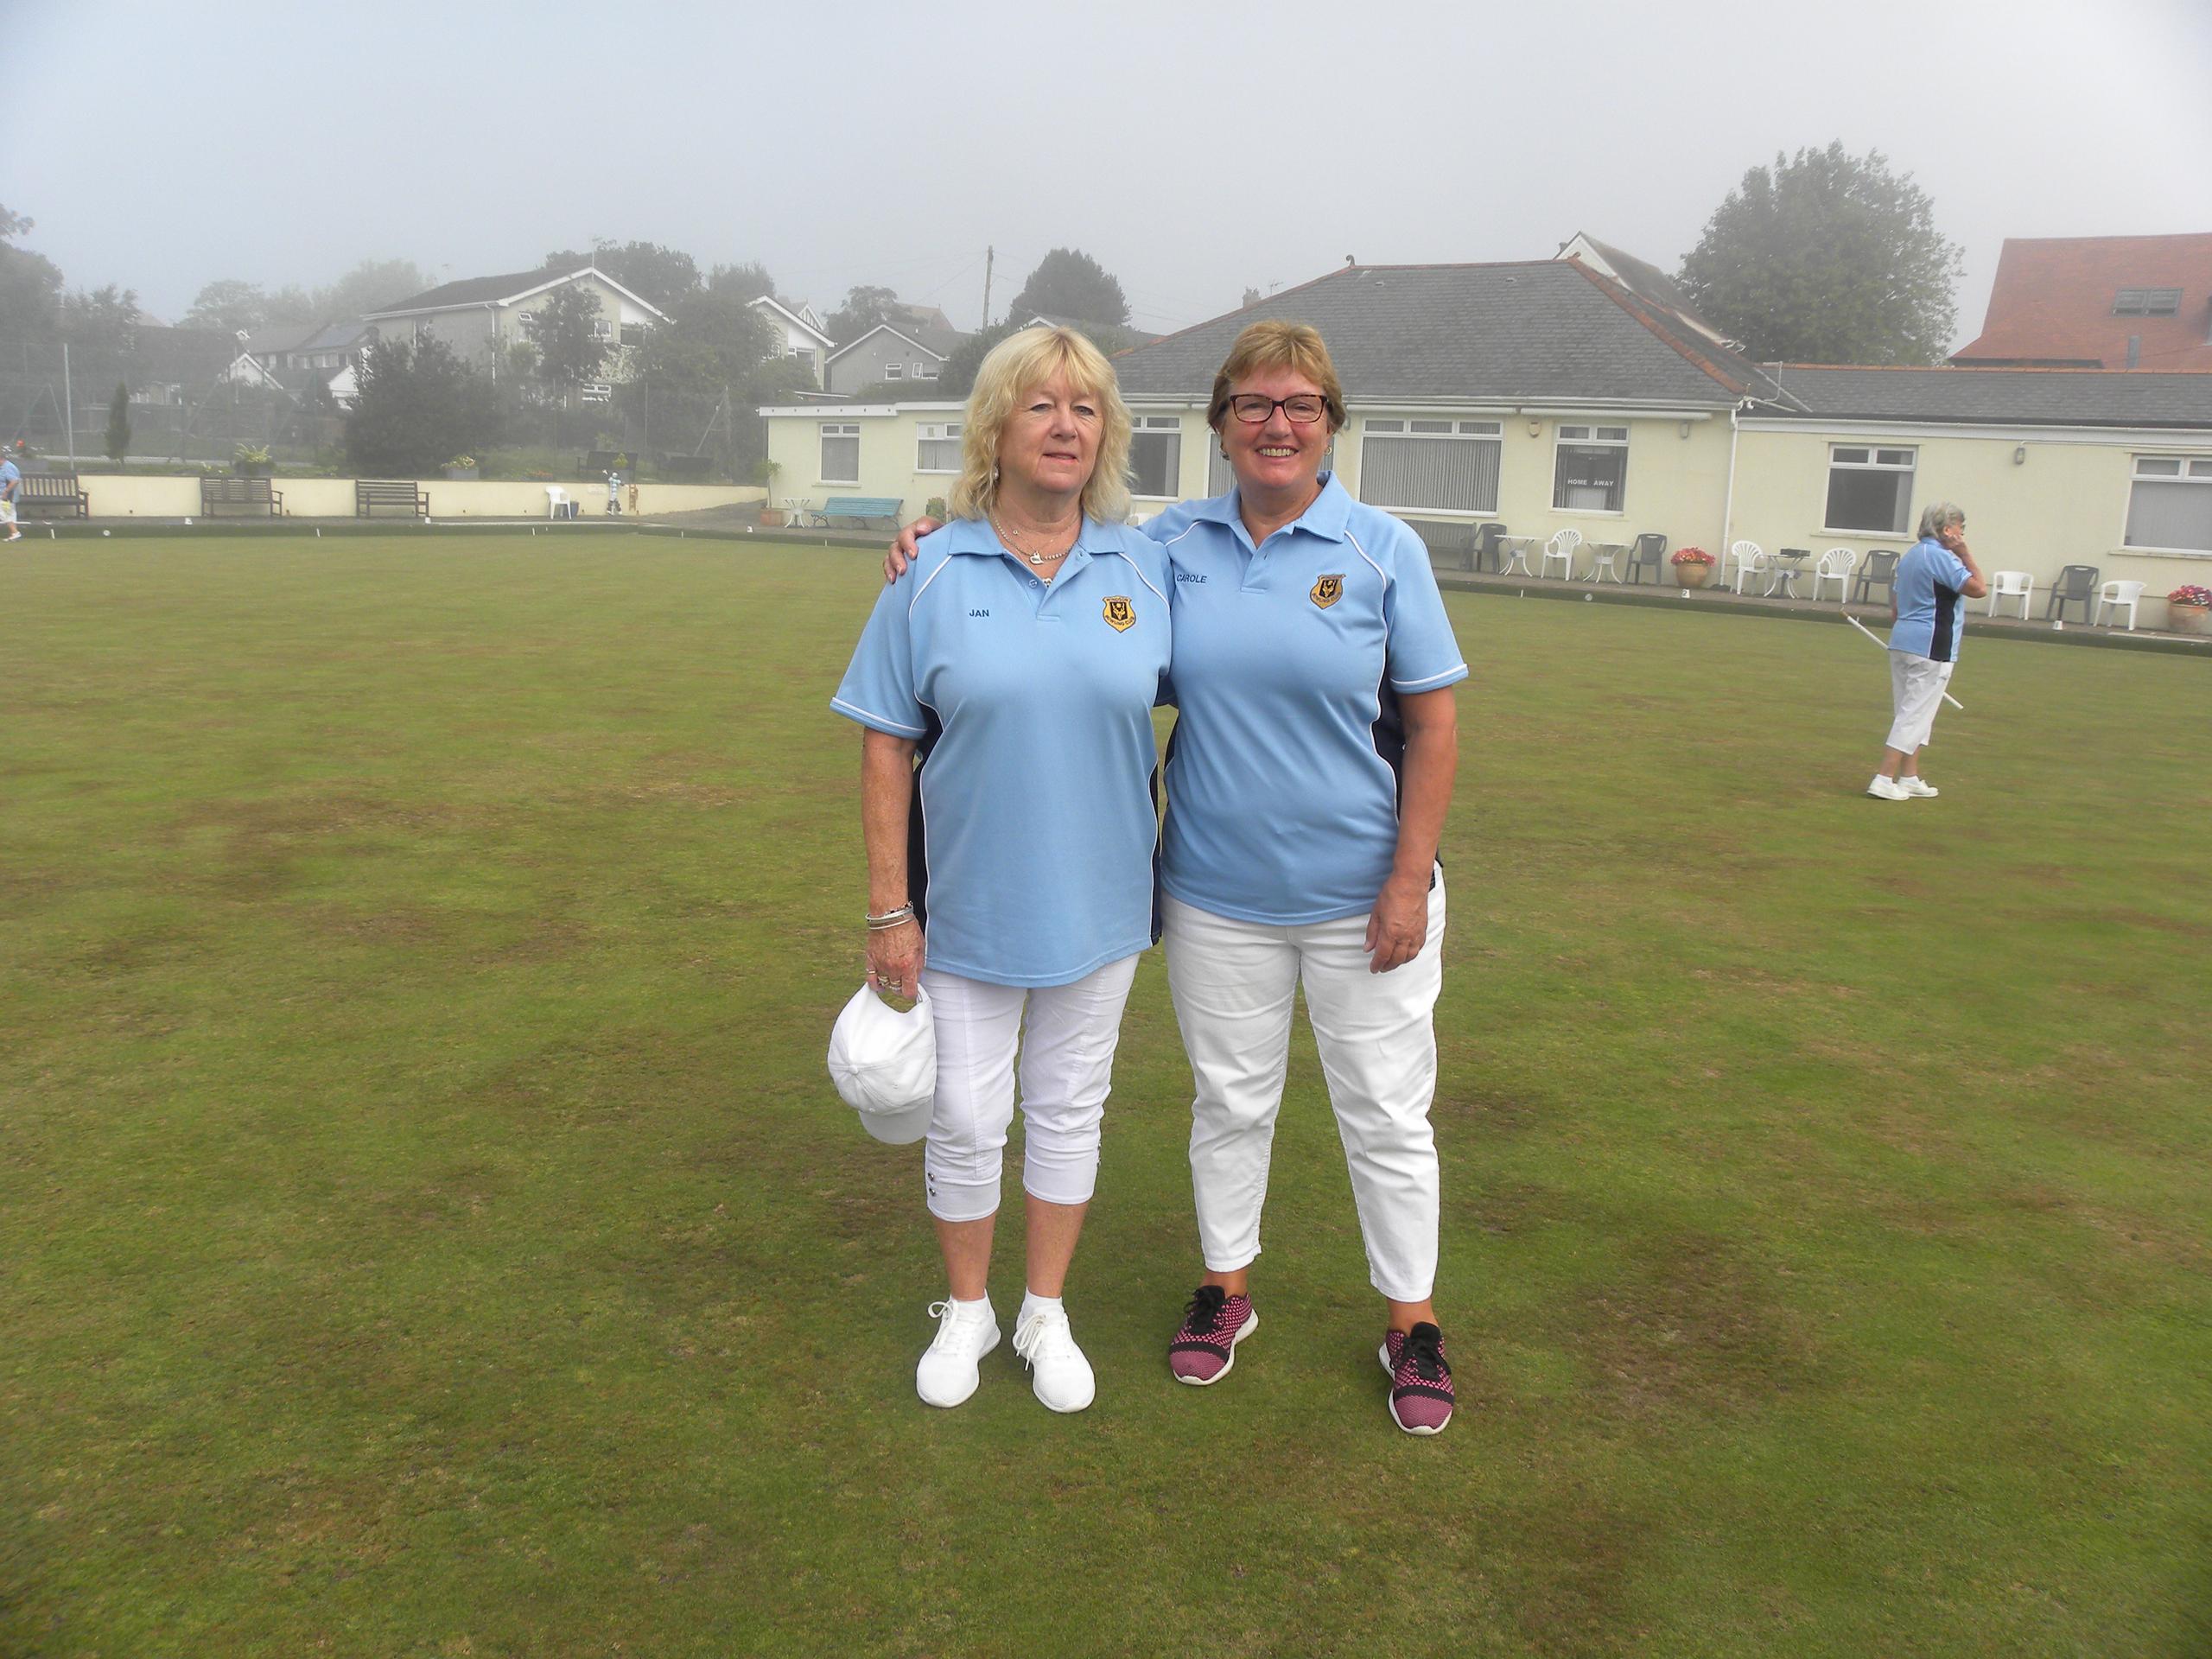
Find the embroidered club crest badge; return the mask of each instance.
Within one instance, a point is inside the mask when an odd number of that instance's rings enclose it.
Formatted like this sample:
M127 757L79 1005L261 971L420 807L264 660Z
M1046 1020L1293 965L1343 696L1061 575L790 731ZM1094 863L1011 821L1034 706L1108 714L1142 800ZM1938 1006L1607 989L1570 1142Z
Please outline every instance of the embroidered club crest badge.
M1125 632L1134 625L1136 616L1129 599L1126 596L1109 596L1103 601L1103 620L1118 632Z
M1320 575L1311 591L1310 596L1316 606L1321 608L1327 608L1338 601L1342 593L1342 573Z

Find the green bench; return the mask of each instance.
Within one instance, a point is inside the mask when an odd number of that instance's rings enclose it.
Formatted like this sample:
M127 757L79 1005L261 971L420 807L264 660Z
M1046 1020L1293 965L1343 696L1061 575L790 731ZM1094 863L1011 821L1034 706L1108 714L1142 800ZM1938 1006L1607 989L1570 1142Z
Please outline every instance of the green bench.
M894 531L899 527L902 499L860 497L830 497L823 507L812 512L813 526L831 528L831 519L842 518L857 521L857 527L865 527L868 521L881 518Z

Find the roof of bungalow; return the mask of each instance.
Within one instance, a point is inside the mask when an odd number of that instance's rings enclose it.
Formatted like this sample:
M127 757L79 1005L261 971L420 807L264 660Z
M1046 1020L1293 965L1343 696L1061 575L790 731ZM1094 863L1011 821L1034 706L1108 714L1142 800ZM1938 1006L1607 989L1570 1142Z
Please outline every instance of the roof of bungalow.
M1766 364L1763 369L1783 396L1780 406L1759 411L1810 420L1864 420L1961 424L2212 428L2212 373L2046 368L1882 367Z
M1580 262L1548 260L1481 264L1353 265L1127 353L1116 359L1122 390L1130 398L1204 398L1236 334L1255 321L1279 318L1309 323L1324 335L1350 400L1359 404L1459 403L1726 407L1743 396L1770 392L1759 371Z

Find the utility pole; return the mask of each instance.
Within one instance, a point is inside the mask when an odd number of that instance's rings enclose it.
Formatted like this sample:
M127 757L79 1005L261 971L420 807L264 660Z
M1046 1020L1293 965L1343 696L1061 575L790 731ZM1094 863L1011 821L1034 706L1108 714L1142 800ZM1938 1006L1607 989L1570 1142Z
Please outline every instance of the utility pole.
M989 327L990 301L993 267L995 261L995 247L987 246L986 275L983 293L982 327L986 329Z
M66 447L69 461L73 465L74 460L73 397L70 377L69 346L66 340L62 345L65 407L65 425L67 435Z

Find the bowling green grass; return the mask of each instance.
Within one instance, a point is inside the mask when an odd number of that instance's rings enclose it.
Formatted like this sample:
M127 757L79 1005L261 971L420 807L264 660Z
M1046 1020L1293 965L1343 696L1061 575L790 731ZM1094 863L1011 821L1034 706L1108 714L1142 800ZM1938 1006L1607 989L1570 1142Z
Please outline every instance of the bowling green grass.
M1888 709L1876 652L1845 628L1659 609L1452 596L1465 655L1435 1125L1445 1170L1441 1307L1462 1406L1440 1440L1392 1428L1348 1183L1308 1035L1297 1037L1255 1292L1264 1323L1220 1387L1176 1386L1162 1352L1197 1271L1184 1154L1189 1087L1155 953L1143 962L1121 1046L1099 1195L1067 1294L1099 1386L1087 1414L1047 1414L1005 1345L963 1409L923 1408L911 1384L940 1282L913 1148L865 1139L823 1074L828 1027L856 982L863 901L855 731L825 706L877 584L871 555L642 538L434 537L27 544L0 564L0 1654L47 1656L1344 1655L2199 1656L2212 1649L2211 664L1972 636L1927 765L1939 802L1863 798ZM1003 1319L1020 1300L1020 1215L1010 1205L992 1284ZM1052 882L1052 846L1007 880Z

